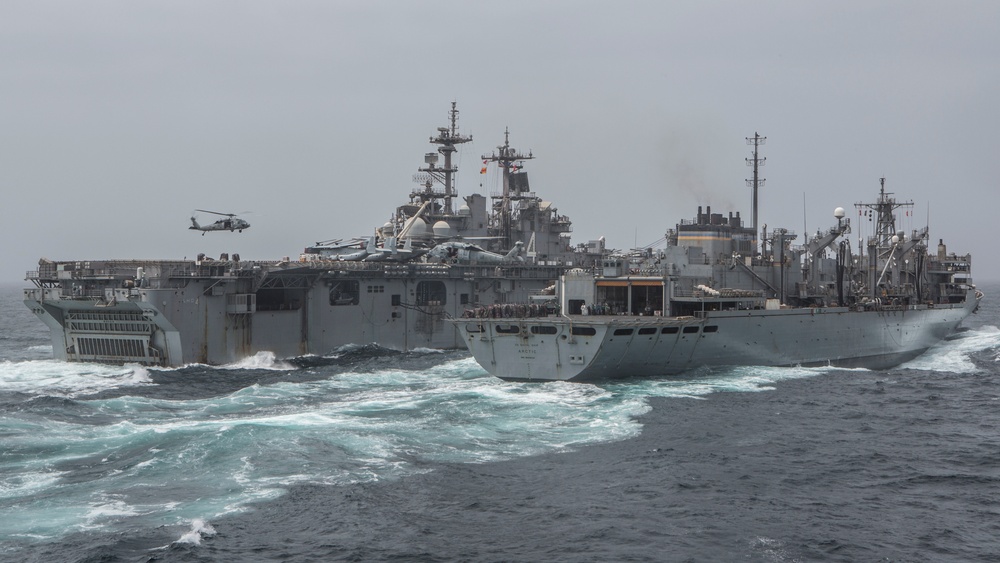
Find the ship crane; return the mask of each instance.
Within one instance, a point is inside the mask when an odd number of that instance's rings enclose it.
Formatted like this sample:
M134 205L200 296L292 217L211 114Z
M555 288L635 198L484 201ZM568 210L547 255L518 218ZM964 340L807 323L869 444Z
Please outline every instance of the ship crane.
M807 271L806 281L810 291L816 294L820 292L819 277L817 272L818 264L818 257L839 238L844 235L851 232L849 220L845 220L845 210L841 207L837 207L834 212L834 216L838 221L838 225L832 228L825 234L819 234L811 240L806 243L805 248L809 261L809 267Z

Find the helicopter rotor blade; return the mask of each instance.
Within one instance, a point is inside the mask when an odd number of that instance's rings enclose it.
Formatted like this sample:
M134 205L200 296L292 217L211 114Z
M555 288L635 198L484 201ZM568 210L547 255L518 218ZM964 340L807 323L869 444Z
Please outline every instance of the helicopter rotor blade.
M200 209L196 209L196 211L201 212L209 213L224 216L233 217L237 214L229 213L223 213L207 210Z

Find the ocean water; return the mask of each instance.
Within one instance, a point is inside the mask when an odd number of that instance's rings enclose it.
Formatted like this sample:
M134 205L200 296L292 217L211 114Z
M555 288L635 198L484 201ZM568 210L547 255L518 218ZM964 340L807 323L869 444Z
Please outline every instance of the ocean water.
M0 286L0 561L817 561L997 561L1000 552L1000 285L985 285L986 301L959 334L910 363L888 371L745 367L693 371L678 377L603 385L506 383L492 377L462 352L429 350L402 353L371 346L343 348L324 356L283 359L264 354L230 366L191 365L176 369L70 364L53 360L47 330L20 302L20 285Z

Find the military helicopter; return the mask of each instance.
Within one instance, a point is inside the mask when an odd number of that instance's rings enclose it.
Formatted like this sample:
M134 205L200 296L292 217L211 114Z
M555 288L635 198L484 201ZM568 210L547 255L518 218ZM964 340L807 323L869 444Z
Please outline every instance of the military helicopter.
M432 259L443 262L474 262L492 264L496 264L516 262L523 262L523 258L520 253L524 245L523 241L517 241L514 246L506 255L488 251L474 244L453 241L439 244L427 252L427 256Z
M229 230L230 232L237 231L241 232L251 226L247 221L239 218L233 213L223 213L198 209L194 211L213 214L225 217L207 225L200 225L193 214L191 220L192 224L188 229L202 231L202 235L210 231L220 231Z

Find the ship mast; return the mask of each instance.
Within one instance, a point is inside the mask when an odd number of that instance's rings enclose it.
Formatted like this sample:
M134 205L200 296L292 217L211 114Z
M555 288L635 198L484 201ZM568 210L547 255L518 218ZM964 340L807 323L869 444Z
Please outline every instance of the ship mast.
M444 168L435 166L437 158L431 152L425 160L428 166L417 170L427 173L435 180L444 185L444 214L452 214L452 199L457 195L454 186L454 173L458 171L452 164L452 156L457 150L456 145L472 141L472 136L463 136L458 133L457 125L458 113L454 100L451 105L450 116L450 127L438 127L438 136L429 138L430 143L440 145L437 151L444 156Z
M757 252L759 231L758 233L758 189L765 184L765 179L759 177L759 167L764 165L766 161L766 157L762 158L758 158L758 147L766 143L766 137L761 137L756 131L754 137L746 137L747 145L753 145L753 159L749 158L745 159L748 166L753 166L753 178L746 180L747 185L752 188L752 226L754 234L753 244L755 253Z
M526 156L509 145L509 129L505 127L505 141L503 145L498 146L496 151L490 155L483 155L484 164L489 161L496 162L502 171L502 199L500 211L500 233L505 249L509 249L513 244L511 240L512 214L512 201L515 197L511 192L511 172L517 170L513 163L534 158L530 151Z
M892 196L893 192L885 192L885 178L881 177L880 182L881 189L878 200L874 203L856 203L855 207L860 211L867 210L866 215L873 217L876 224L874 238L874 244L883 252L894 245L893 237L897 235L895 211L903 207L913 207L913 202L897 202Z
M891 197L892 193L885 191L885 180L883 176L880 180L880 193L878 199L875 203L856 203L855 207L875 222L875 234L868 239L868 274L869 296L875 299L879 294L877 289L891 267L893 271L891 277L899 277L896 255L898 249L901 253L906 251L901 239L897 233L895 211L900 208L913 206L912 201L899 203ZM884 266L879 273L880 259L884 262Z

